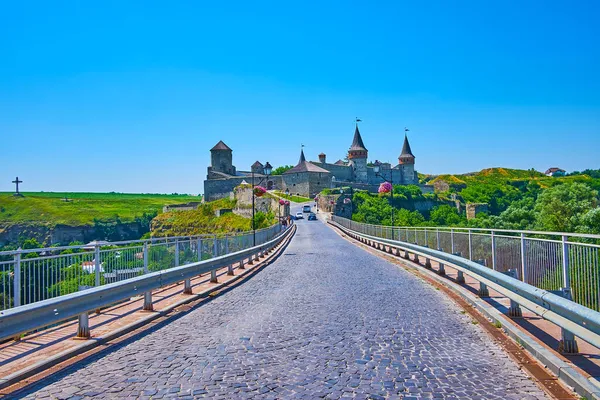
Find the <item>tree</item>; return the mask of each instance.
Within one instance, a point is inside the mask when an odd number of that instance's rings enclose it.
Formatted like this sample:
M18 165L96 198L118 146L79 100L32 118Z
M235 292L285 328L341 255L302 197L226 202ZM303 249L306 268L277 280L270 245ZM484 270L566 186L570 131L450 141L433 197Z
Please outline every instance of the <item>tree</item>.
M577 230L578 232L596 234L600 234L600 207L598 207L590 210L581 217L581 224Z
M285 172L293 168L293 166L291 165L283 165L285 166L280 166L276 168L272 171L272 175L281 175Z
M583 215L597 206L597 199L598 193L586 185L581 183L572 183L555 186L544 191L539 195L535 206L535 210L538 214L537 223L538 228L542 230L565 232L573 232L583 224Z
M28 249L35 249L43 247L35 238L31 238L26 240L22 243L21 248L25 250Z
M431 211L430 216L430 221L433 225L438 226L457 226L465 223L466 221L465 217L461 216L456 208L449 205L441 205L436 207Z
M527 197L512 203L505 211L503 211L497 221L498 228L507 229L525 230L534 228L536 221L536 214L534 210L535 202L532 197Z

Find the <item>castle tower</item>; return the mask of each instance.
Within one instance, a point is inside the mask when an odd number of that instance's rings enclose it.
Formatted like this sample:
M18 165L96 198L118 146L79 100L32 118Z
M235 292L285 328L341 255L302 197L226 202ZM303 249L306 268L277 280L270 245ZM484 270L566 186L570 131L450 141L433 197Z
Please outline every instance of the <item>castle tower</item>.
M415 161L415 157L412 152L406 133L401 153L398 159L399 161L399 166L402 171L403 180L402 184L413 184L419 181L415 177L415 172L414 167Z
M235 175L236 173L235 168L232 164L232 149L227 146L223 141L220 141L210 150L211 154L211 166L210 170L213 172L218 172L230 175Z
M319 157L319 162L323 164L326 163L326 154L324 153L320 153L318 157Z
M256 174L263 174L264 172L264 168L263 164L259 161L257 160L256 162L252 164L251 168L251 172L255 173Z
M368 151L364 145L361 135L358 128L358 124L356 124L354 136L352 144L348 152L349 165L352 166L354 178L357 182L366 183L368 182L367 173L367 163Z

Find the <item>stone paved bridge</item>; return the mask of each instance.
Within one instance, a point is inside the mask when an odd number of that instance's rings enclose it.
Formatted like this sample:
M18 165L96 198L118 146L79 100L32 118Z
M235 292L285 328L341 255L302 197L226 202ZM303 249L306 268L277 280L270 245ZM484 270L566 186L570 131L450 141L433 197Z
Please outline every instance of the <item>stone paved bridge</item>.
M296 237L280 258L246 283L134 342L71 368L48 380L42 382L20 396L31 398L78 398L92 396L100 398L190 398L195 397L228 398L439 398L532 399L545 398L544 394L488 336L442 294L407 272L351 244L320 222L300 221Z

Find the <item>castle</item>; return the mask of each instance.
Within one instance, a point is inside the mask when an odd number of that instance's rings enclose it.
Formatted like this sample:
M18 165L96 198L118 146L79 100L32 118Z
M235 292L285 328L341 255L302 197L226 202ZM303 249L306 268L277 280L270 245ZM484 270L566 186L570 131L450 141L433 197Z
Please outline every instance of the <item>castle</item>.
M326 154L319 154L319 161L307 161L302 149L298 164L293 168L280 175L266 177L263 173L263 164L257 161L252 165L250 171L237 171L232 162L232 150L221 140L211 150L211 164L208 168L207 178L204 182L204 201L211 201L221 198L230 196L236 186L244 182L252 184L252 175L256 185L260 184L268 189L289 190L291 194L303 196L311 198L325 188L348 186L358 189L364 189L375 192L384 179L401 185L418 184L417 173L414 168L415 164L415 157L412 152L407 136L405 135L402 149L396 166L381 162L379 176L375 173L374 166L368 162L368 151L364 144L357 124L355 128L353 140L347 154L347 161L338 160L334 163L327 163Z

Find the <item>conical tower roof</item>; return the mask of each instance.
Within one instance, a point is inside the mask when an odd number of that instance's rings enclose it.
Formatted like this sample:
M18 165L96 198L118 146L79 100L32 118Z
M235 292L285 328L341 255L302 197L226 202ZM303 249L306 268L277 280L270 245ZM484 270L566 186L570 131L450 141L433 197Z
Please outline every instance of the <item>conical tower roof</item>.
M360 133L358 127L358 125L356 125L355 130L353 141L351 147L350 146L350 151L356 150L363 151L367 151L367 150L364 144Z
M299 164L305 162L306 160L303 150L302 148L301 151L301 152L299 160Z
M406 133L400 157L412 156L413 158L415 157L413 153L412 152L408 139Z
M227 146L221 139L211 150L212 151L224 150L227 151L232 151L232 149Z
M327 170L315 165L310 162L306 160L304 153L302 148L299 161L297 165L293 168L283 173L285 174L283 175L303 172L316 172L329 174L330 172Z

